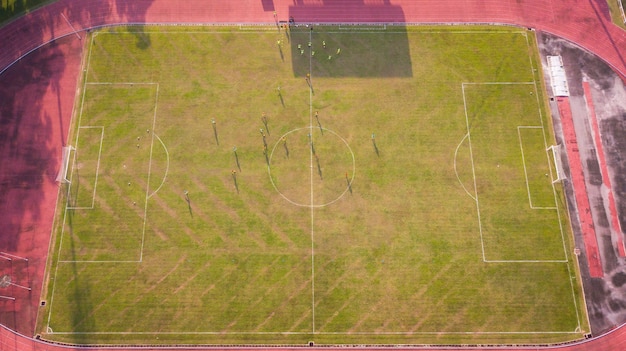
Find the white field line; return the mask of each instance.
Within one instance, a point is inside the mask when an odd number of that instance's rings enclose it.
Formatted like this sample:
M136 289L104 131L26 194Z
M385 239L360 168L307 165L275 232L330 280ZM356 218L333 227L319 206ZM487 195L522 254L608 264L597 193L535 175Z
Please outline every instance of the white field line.
M310 143L310 203L311 247L311 298L312 332L315 333L315 267L314 228L314 190L313 183L314 179L313 168L313 115L313 85L311 73L312 71L312 57L311 52L312 48L309 48L309 71L308 69L309 77L309 115L310 119L309 123ZM312 42L312 31L309 31L309 42Z
M83 68L84 80L82 90L82 94L77 124L80 127L82 119L83 110L89 71L94 38L96 35L94 34L91 38L89 46L86 64L86 68ZM65 226L67 218L67 202L69 199L71 186L67 186L66 200L61 229L61 237L59 241L59 245L54 277L57 278L59 263L61 256L63 241L65 233ZM53 279L49 304L47 323L46 327L49 329L53 308L54 296L56 285L56 279ZM75 146L77 144L80 128L78 128L75 140ZM72 163L72 169L73 169L76 157L76 153L75 151ZM70 185L71 183L72 173L70 173Z
M486 258L480 210L480 204L477 189L477 182L471 140L471 136L469 118L467 111L467 103L465 91L465 85L497 85L501 84L506 85L518 84L523 85L533 85L536 92L536 84L533 82L518 82L520 83L510 82L501 83L493 82L488 82L486 83L461 83L465 116L466 120L467 129L470 152L470 156L472 167L472 172L474 180L475 197L476 203L478 221L479 233L481 244L482 258L484 263L564 263L568 262L567 255L566 255L564 260L489 260ZM562 237L563 245L565 246L561 221L558 208L556 210ZM544 140L545 138L545 132L544 134Z
M518 126L517 129L518 136L524 173L528 197L529 205L531 209L544 210L557 210L556 204L553 206L548 207L534 206L532 202L532 198L530 192L530 188L527 169L525 161L525 157L522 138L520 130L523 129L540 129L543 134L543 127L539 126ZM549 162L548 165L549 167Z
M81 77L84 77L86 82L86 76L81 73L86 71L86 56L82 57L80 65L80 70L81 74L78 74L76 84L77 88L75 94L75 101L78 101L81 93L80 84ZM55 233L58 223L57 214L59 206L58 202L60 198L62 187L59 187L57 193L56 200L57 198L57 204L55 207L51 229L50 238L55 238ZM44 268L45 269L44 276L48 282L53 274L47 270L51 268L54 260L53 255L49 254L47 257ZM77 110L73 106L70 118L69 126L72 126L76 118ZM51 253L54 248L54 240L49 240L47 253ZM66 140L66 145L70 146L70 134L68 133ZM40 310L39 308L36 313L36 320L39 320ZM52 283L52 293L54 290L54 283ZM69 154L68 157L68 168L65 170L69 169ZM48 317L47 328L49 328L49 319ZM55 268L54 274L56 275L57 270ZM51 296L50 304L52 301L52 294ZM64 225L64 217L62 222Z
M475 201L476 201L476 197L470 193L464 185L459 176L457 168L457 164L456 161L458 152L460 147L463 143L469 136L468 132L462 139L455 150L454 157L454 161L453 165L456 177L461 186L468 195L471 198Z
M58 260L58 262L65 263L135 263L142 262L143 252L145 240L145 232L147 216L147 208L148 200L156 191L149 195L148 196L152 158L152 154L155 134L154 129L156 122L156 116L158 103L159 89L159 83L149 82L142 83L128 82L117 83L115 82L102 82L100 83L85 83L91 85L154 85L156 89L155 94L154 111L152 125L152 136L147 179L146 196L144 202L144 214L142 226L142 236L139 256L139 260ZM95 184L94 187L94 194L91 207L67 207L66 210L86 210L94 208L95 194ZM104 133L104 127L96 126L79 126L79 130L82 128L102 128L102 136ZM169 168L169 154L166 149L168 164L168 170ZM97 172L98 172L100 160L100 155L99 153ZM103 136L101 139L101 146L102 144ZM102 145L99 150L102 151Z
M486 260L483 262L488 263L566 263L569 261L565 260Z
M386 30L382 30L382 26L377 29L381 30L380 33L417 34L476 34L517 34L526 35L526 31L488 31L484 30L454 31L426 30L427 31L409 32L400 29L394 30L396 26L385 26ZM232 25L231 28L237 27L241 29L240 34L263 34L269 31L277 31L275 24L259 25L252 25L248 26L239 24L240 25ZM149 30L144 30L140 33L151 34L223 34L228 32L214 30L200 31L196 30L192 31L180 31L158 30L153 31ZM137 31L117 31L113 32L95 32L96 35L102 35L137 34ZM347 34L346 30L350 29L348 25L343 25L346 27L339 31L324 31L324 33L337 34ZM351 34L360 34L377 33L373 30L368 30L361 33L356 32ZM338 26L332 26L328 28L338 28Z
M371 24L365 25L360 25L356 24L354 25L340 25L337 27L341 30L345 30L366 31L375 31L384 30L388 29L386 24L376 25Z
M464 109L467 131L467 137L469 145L471 166L474 186L474 190L478 221L479 232L480 236L482 256L483 263L486 260L482 228L482 225L480 217L480 206L478 196L477 188L476 175L473 155L473 151L471 141L471 137L469 119L467 109L467 104L465 92L465 83L461 83L462 92Z
M262 32L273 31L277 31L276 25L258 26L249 26L240 24L237 28L242 31ZM153 32L156 33L166 33L164 32ZM203 32L198 32L201 33L205 33Z
M464 331L454 332L448 331L434 332L389 331L391 332L315 332L314 335L409 335L559 335L582 334L577 330L573 331L525 331L497 332L475 331ZM310 332L248 332L208 331L204 332L174 331L169 332L48 332L43 334L68 335L160 335L310 335Z
M98 157L96 167L95 177L94 184L94 188L92 194L92 200L90 208L85 206L79 207L75 206L67 207L67 209L72 210L90 210L94 208L96 193L98 179L99 167L100 165L102 148L104 136L104 126L80 126L77 130L84 129L101 129L101 133L99 149ZM75 156L78 151L75 147ZM78 146L78 144L75 145ZM70 185L71 187L71 182Z
M132 82L122 82L118 83L110 82L88 82L88 73L90 69L90 65L93 49L93 44L95 37L102 32L96 32L91 38L86 63L86 67L83 69L84 79L82 90L82 95L78 114L77 129L77 134L75 140L75 145L77 146L82 120L87 85L110 85L117 84L122 85L145 84L156 84L158 89L158 83ZM61 255L65 233L65 226L67 218L67 211L72 208L68 207L66 202L62 223L61 236L59 242L59 246L56 265L54 273L54 277L58 276L59 263L135 263L139 261L79 261L61 260ZM46 328L51 330L50 325L53 308L56 284L57 279L54 279L52 284ZM144 221L140 254L140 260L142 256L145 233L145 211L144 214ZM72 170L76 161L76 151L72 161ZM66 198L69 199L70 193L70 186L68 186ZM155 117L156 115L156 100L155 102ZM70 174L70 185L72 178Z
M570 284L572 296L572 300L574 305L574 308L576 313L576 317L578 325L577 330L582 330L579 310L577 301L576 300L575 289L573 280L576 279L576 276L572 276L572 273L568 263L567 265L568 275L568 276ZM584 297L583 300L585 304L585 310L586 308L586 300ZM591 325L589 320L587 320L587 325L589 326Z
M342 194L333 200L322 204L315 204L311 206L310 201L307 203L299 203L290 199L279 190L273 179L271 172L271 166L268 166L268 176L275 191L284 199L295 206L311 208L311 207L320 208L328 206L340 200L349 190L349 186L346 187ZM352 175L349 184L353 183L356 173L356 158L354 153L346 139L342 137L335 131L327 128L321 128L326 132L333 134L343 141L350 153L352 161ZM309 126L293 129L282 135L285 137L294 132L304 130L311 130ZM276 142L273 147L269 157L271 164L276 147L280 144Z
M561 211L558 207L558 197L554 182L552 183L552 187L555 204L557 208L556 213L560 231L563 250L565 261L569 261L569 257L565 239L565 232L563 228L563 221L561 217ZM537 104L538 114L543 131L544 143L544 149L548 149L548 144L546 135L543 115L539 98L537 83L538 82L534 81L534 93ZM574 304L576 312L578 324L578 329L581 330L579 310L576 300L575 287L571 278L570 282L572 296L572 300ZM529 60L531 68L531 73L533 77L538 68L535 69L532 58L529 54ZM527 35L526 40L528 51L531 52L531 46ZM552 167L548 166L549 172L551 179L555 179L552 171ZM585 314L587 318L587 326L591 326L588 314ZM566 264L569 275L571 277L571 271L568 263ZM582 277L579 270L578 280L582 282ZM583 297L583 302L585 305L585 311L587 311L586 301ZM552 10L552 15L554 18L554 11ZM573 260L577 264L579 260ZM558 170L555 170L557 173L558 178Z
M536 83L531 81L532 82L466 82L462 83L463 86L468 85L533 85Z
M558 209L558 198L556 189L554 183L552 183L552 186L555 204L557 207L557 216L559 224L561 235L562 243L565 260L568 260L567 247L566 248L565 234L563 228L563 223L560 212L560 209ZM541 108L541 102L539 98L537 83L536 81L533 81L534 91L534 95L537 103L538 115L540 120L540 124L544 131L543 135L544 139L544 149L548 149L548 143L546 137L543 112ZM537 70L534 66L531 56L529 54L529 60L531 69L531 73L534 78L534 72ZM531 52L531 46L527 35L526 40L528 51ZM551 179L554 179L554 176L552 172L552 168L549 166L548 168ZM582 277L579 277L580 281L582 281Z
M145 197L144 202L144 216L142 226L142 233L140 253L139 258L139 262L142 262L143 257L143 253L145 241L145 235L147 216L147 212L150 187L150 182L152 162L155 131L158 104L159 92L159 85L157 82L156 87L154 106L153 119L151 129L152 134L149 159L147 181Z
M481 331L455 332L351 332L315 332L313 323L313 333L317 335L433 335L447 334L452 335L473 335L477 334L488 335L541 334L579 334L579 331L547 331L505 332L485 332ZM216 332L54 332L54 334L65 335L131 335L154 334L168 335L173 334L204 335L218 335L222 334L233 335L301 335L310 334L310 332L227 332L220 331ZM538 262L568 262L566 261L485 261L484 245L482 237L482 227L480 221L480 211L478 198L474 163L468 119L466 98L464 90L464 85L483 84L532 84L536 86L536 82L487 82L485 83L462 83L464 107L468 130L467 137L470 147L470 156L474 181L474 187L476 194L475 200L477 206L479 227L481 239L481 244L484 262ZM174 32L165 31L151 32L147 31L146 33L158 34L162 33L177 34L208 34L223 33L218 31ZM314 262L313 227L313 205L311 208L312 265ZM55 283L53 283L48 320L48 331L52 312ZM86 263L110 263L129 262L135 263L139 261L79 261ZM88 83L85 76L84 87L89 84L159 84L157 83ZM88 71L90 62L94 35L90 44L86 72ZM474 34L481 33L481 31L460 31L447 34ZM312 129L312 94L310 90L310 125ZM83 93L79 117L80 122L84 103L85 93L83 87ZM112 32L104 33L98 32L94 34L120 34L132 32ZM312 285L313 309L314 307L314 281L312 278ZM311 204L313 204L313 185L311 181ZM313 167L311 154L311 180L313 179ZM429 31L419 33L439 33L444 31ZM255 33L251 30L246 30L241 33ZM59 249L60 250L63 240L62 232ZM62 261L57 258L57 262L77 262L75 261ZM265 29L257 32L262 33L271 29ZM314 277L314 267L312 266L312 277ZM483 31L490 34L499 32ZM145 214L144 216L144 236L145 234ZM346 33L344 32L327 32L331 33ZM144 240L142 236L142 252ZM147 206L148 195L145 200ZM572 284L572 292L574 295L574 289ZM512 32L500 32L506 34ZM55 275L58 270L57 264ZM155 119L156 117L156 106L155 108ZM313 312L313 322L315 321ZM399 31L398 33L407 33ZM64 224L66 216L64 215Z
M141 261L135 260L60 260L57 262L62 263L117 263L138 263Z
M137 85L159 85L159 83L153 82L90 82L85 84L90 85Z
M161 183L156 190L151 193L148 197L149 198L156 194L161 188L164 184L166 180L168 172L169 172L170 158L168 150L161 138L155 133L153 133L154 137L156 137L163 147L166 153L166 168L164 176Z

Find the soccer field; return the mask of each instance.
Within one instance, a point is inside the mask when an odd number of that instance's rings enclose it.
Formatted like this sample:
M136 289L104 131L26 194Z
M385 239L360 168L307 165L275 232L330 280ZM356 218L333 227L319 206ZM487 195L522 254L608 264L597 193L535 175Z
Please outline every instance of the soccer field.
M533 33L515 28L464 27L336 26L310 28L303 26L278 31L276 27L116 28L91 33L69 143L73 147L61 195L45 294L47 302L39 314L39 331L44 339L75 343L304 344L531 343L556 342L581 338L588 329L566 210L548 148L553 142Z

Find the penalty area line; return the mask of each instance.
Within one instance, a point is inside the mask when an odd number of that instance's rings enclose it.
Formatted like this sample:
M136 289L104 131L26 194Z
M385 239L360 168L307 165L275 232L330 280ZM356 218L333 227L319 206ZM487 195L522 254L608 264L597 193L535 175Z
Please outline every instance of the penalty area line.
M465 118L466 122L467 132L467 138L469 146L472 174L474 186L475 201L476 205L477 212L477 216L481 246L482 258L483 262L486 262L485 248L484 243L479 201L477 187L476 175L471 138L469 118L467 108L467 100L465 92L465 85L470 83L461 83L463 101Z

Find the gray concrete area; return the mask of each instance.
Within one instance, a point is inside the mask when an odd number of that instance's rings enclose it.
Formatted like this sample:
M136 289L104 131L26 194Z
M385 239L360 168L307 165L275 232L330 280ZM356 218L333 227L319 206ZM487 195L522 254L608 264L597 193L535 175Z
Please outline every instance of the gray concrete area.
M605 276L601 278L590 278L583 249L579 258L580 267L592 334L598 335L626 322L626 261L618 254L617 238L624 233L612 232L610 219L608 188L603 182L601 167L593 136L593 130L583 90L583 80L588 81L590 85L611 184L622 229L626 227L626 89L623 82L602 60L569 42L544 33L538 33L538 41L550 103L551 112L557 143L563 144L562 129L557 107L551 92L546 56L551 55L561 55L563 60L569 86L572 114L592 215ZM582 249L584 244L580 228L572 184L566 179L563 184L573 229L576 247ZM564 163L568 158L563 147L562 156ZM564 171L569 175L569 166Z

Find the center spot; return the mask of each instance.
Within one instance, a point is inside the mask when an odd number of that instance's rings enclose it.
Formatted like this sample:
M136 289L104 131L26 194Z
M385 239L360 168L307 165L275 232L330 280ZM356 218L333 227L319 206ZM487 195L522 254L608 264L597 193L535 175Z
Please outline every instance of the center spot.
M292 204L305 207L320 207L328 205L338 200L349 190L349 185L353 179L355 171L355 162L354 155L346 140L333 131L328 129L315 127L305 127L293 130L281 136L271 150L269 168L270 180L280 195Z

